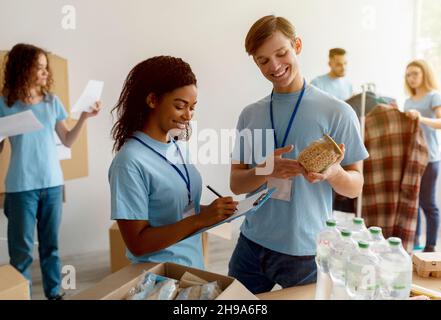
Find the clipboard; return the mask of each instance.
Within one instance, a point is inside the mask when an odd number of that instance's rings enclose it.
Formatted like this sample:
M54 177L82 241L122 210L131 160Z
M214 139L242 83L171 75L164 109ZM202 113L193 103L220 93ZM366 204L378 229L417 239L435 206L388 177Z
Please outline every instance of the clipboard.
M253 213L257 211L271 196L277 189L275 187L270 189L266 189L259 192L239 202L236 212L227 218L213 225L203 228L183 239L183 240L201 233L225 223L228 223L236 219Z

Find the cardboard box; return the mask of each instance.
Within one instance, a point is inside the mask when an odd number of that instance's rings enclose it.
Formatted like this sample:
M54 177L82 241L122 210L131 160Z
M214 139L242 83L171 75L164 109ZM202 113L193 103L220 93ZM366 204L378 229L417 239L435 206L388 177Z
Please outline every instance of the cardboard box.
M72 147L72 159L62 160L61 165L65 181L88 176L87 129L85 123L78 138ZM49 54L49 61L51 68L54 82L52 90L59 97L66 109L67 113L70 113L69 89L68 80L68 64L67 60L54 54ZM7 139L3 151L0 155L0 194L5 193L5 188L4 183L9 164L10 154L10 145ZM0 84L3 83L4 59L7 51L0 51ZM68 119L66 121L69 128L71 128L76 124L76 120ZM0 198L0 208L4 205Z
M131 263L126 256L126 247L118 226L117 222L114 222L111 226L109 230L110 252L110 268L112 273L113 273L131 264Z
M284 289L276 290L269 292L258 294L257 293L257 297L262 300L314 300L315 296L316 284L312 284L293 287Z
M441 278L441 252L419 252L414 254L412 258L413 262L414 269L420 277L428 277L433 276L431 277Z
M131 263L126 256L126 247L116 221L111 226L109 230L110 254L110 264L111 274L125 267ZM202 246L205 266L209 265L208 264L208 233L204 232L202 235Z
M165 263L157 264L151 263L131 265L105 278L95 286L84 291L70 298L70 300L119 300L124 299L131 288L135 286L144 276L146 272L152 272L156 274L179 280L187 270L197 276L210 282L214 281L218 281L219 285L223 291L215 300L257 300L257 297L247 290L240 282L233 278L172 263Z
M25 279L23 275L10 265L0 266L0 300L30 300L30 291L29 282Z

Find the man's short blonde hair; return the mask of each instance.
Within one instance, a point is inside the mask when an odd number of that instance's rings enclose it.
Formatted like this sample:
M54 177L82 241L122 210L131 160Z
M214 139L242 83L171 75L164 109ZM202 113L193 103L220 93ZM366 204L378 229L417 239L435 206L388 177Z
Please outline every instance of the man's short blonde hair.
M277 17L273 15L269 15L261 18L254 23L250 29L246 37L245 42L245 46L246 52L250 55L254 55L258 48L263 44L265 40L271 36L274 32L279 31L292 41L293 44L296 38L295 27L286 19L282 17Z

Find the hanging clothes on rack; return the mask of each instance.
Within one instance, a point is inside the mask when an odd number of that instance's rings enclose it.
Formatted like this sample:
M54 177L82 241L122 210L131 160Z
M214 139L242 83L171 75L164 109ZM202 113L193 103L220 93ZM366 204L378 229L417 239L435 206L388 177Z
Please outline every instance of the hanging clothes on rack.
M374 91L366 91L366 95L365 114L367 114L375 107L380 104L396 105L395 99L389 97L377 95ZM355 95L350 98L346 101L354 110L359 118L361 117L362 101L362 93Z
M364 180L362 210L362 216L365 220L367 226L380 226L385 237L395 236L401 238L404 247L408 252L412 252L417 220L418 206L418 198L421 178L428 161L428 149L421 129L418 120L413 120L393 106L387 105L379 105L366 115L365 145L370 155L364 162Z
M378 95L376 92L376 85L373 83L366 83L361 86L363 91L362 93L353 96L346 101L354 110L359 118L363 137L364 137L364 119L363 115L365 115L378 105L383 104L396 106L396 100L392 98ZM352 199L339 195L335 193L333 201L333 210L349 213L354 213L359 217L361 213L362 194L358 199Z

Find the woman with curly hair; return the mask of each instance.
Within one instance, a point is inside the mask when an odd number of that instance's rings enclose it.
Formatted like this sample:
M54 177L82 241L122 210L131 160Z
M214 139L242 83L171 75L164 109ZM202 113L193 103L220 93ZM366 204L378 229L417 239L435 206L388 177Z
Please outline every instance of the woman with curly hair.
M9 137L11 148L11 157L5 184L6 190L4 212L8 219L8 249L10 257L10 264L23 274L31 282L30 269L33 259L34 231L37 226L40 263L45 296L49 299L61 299L60 289L61 279L61 263L58 251L58 238L62 207L62 193L63 177L57 153L54 130L63 144L69 148L78 136L83 125L88 118L97 115L101 107L101 102L96 102L91 113L83 113L74 128L69 131L64 120L67 114L59 98L51 93L52 77L47 54L43 49L27 44L16 44L7 55L4 74L4 81L0 98L0 118L30 110L44 127L37 131ZM4 140L0 144L0 152L3 148Z
M196 78L188 64L181 59L168 56L157 56L141 62L132 69L126 79L118 102L113 110L117 113L117 121L113 127L114 149L117 153L109 170L109 179L111 191L111 218L117 221L128 251L127 256L133 263L146 262L172 262L204 269L200 234L191 236L197 231L225 219L235 211L237 204L231 197L219 198L208 206L200 205L202 186L201 176L195 166L189 163L189 159L185 144L172 138L180 135L179 131L186 130L194 114L197 101Z

